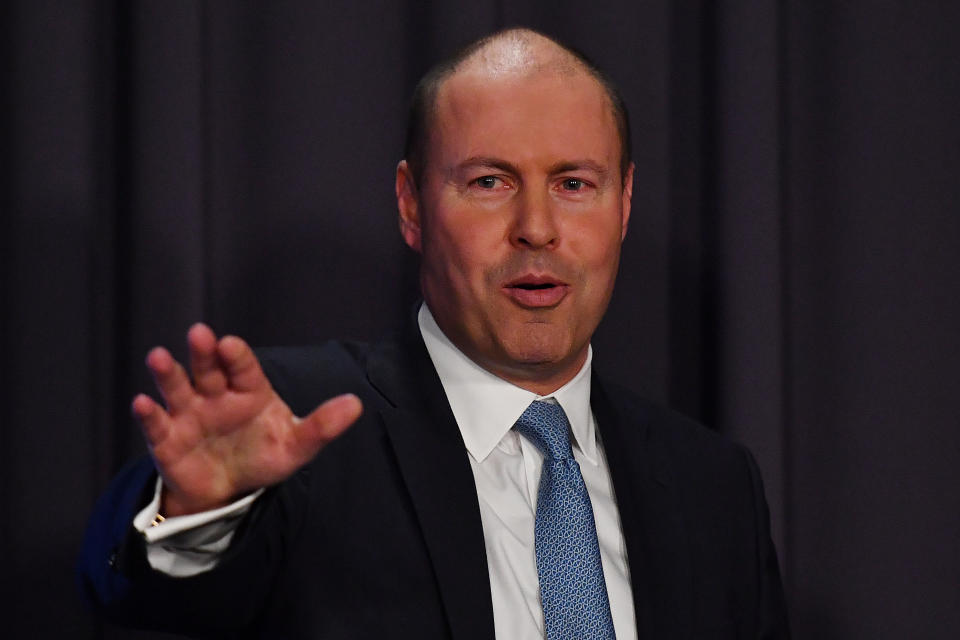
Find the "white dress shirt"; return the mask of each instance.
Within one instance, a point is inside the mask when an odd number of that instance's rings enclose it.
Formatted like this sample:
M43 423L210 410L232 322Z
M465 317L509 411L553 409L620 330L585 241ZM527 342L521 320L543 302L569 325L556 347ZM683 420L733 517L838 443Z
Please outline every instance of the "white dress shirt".
M571 426L573 455L580 467L593 506L602 564L616 636L620 640L637 638L626 548L606 459L590 406L592 349L578 374L561 388L544 397L509 383L478 366L458 349L440 329L425 304L417 315L421 333L462 435L476 483L491 586L496 637L514 640L544 639L544 626L536 565L534 531L536 504L543 456L534 445L511 429L524 411L535 399L559 402Z
M446 338L424 303L417 318L426 348L436 369L463 438L476 483L490 579L496 637L513 640L543 640L544 628L535 555L534 527L542 454L511 427L533 400L559 403L570 420L574 458L579 464L593 506L602 563L616 637L620 640L637 638L626 550L607 463L590 406L592 350L577 375L554 393L542 397L504 381L476 365ZM149 526L159 506L159 480L153 502L135 517L134 526L146 536L148 562L156 569L175 576L193 575L214 568L219 554L228 547L237 523L260 492L215 511L170 518L156 526Z

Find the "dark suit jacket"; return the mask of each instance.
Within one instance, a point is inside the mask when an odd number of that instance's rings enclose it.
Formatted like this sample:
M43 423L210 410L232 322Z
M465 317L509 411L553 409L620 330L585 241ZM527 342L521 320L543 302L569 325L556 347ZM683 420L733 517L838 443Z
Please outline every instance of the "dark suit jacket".
M148 502L155 476L149 459L123 470L97 505L87 536L80 566L83 587L99 611L120 623L204 635L231 635L272 638L452 638L458 640L493 639L492 604L476 490L465 447L439 380L418 334L411 332L371 348L334 342L319 348L262 350L261 360L277 391L300 416L333 394L350 391L360 396L366 408L360 421L287 482L269 490L246 518L228 552L215 570L192 578L171 578L152 571L146 563L142 538L130 527L134 514ZM639 638L787 638L785 607L759 474L747 450L678 415L643 402L628 391L593 377L592 406L608 459L627 548Z

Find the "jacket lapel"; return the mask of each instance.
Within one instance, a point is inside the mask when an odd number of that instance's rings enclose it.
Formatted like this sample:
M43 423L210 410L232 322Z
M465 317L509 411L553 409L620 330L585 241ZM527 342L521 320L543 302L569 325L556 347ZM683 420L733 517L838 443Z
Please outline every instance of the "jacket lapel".
M650 412L641 407L628 410L623 402L617 402L607 394L601 381L594 374L591 395L591 403L607 457L627 549L639 638L686 638L691 634L692 609L692 573L689 559L687 535L681 514L669 453L655 437L650 428L653 418Z
M483 533L474 479L463 440L447 401L444 391L415 325L399 341L381 343L371 355L367 367L369 381L387 400L390 406L381 409L380 413L423 533L453 637L457 640L488 639L494 636L493 613Z
M494 638L493 614L485 547L475 484L466 449L441 385L415 324L396 341L381 343L371 354L366 366L369 380L390 404L379 410L417 516L431 560L453 637L457 640ZM628 555L639 638L690 637L692 617L692 571L689 560L688 541L676 492L676 480L668 450L651 434L652 413L641 406L630 410L607 393L601 381L594 374L591 402L608 460Z

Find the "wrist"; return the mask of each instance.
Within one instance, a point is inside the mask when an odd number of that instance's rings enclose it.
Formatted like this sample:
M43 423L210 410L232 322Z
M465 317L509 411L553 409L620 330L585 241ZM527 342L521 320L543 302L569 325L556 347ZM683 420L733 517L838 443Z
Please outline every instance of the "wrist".
M164 484L161 493L159 509L150 526L156 526L167 518L193 514L220 508L231 503L231 499L215 500L191 498L173 491Z

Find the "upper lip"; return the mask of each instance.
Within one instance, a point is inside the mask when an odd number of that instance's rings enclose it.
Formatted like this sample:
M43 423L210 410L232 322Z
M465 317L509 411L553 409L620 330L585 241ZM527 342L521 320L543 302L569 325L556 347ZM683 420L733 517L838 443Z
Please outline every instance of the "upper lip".
M559 278L551 274L524 274L508 281L503 285L508 288L527 288L551 286L564 286L566 283Z

